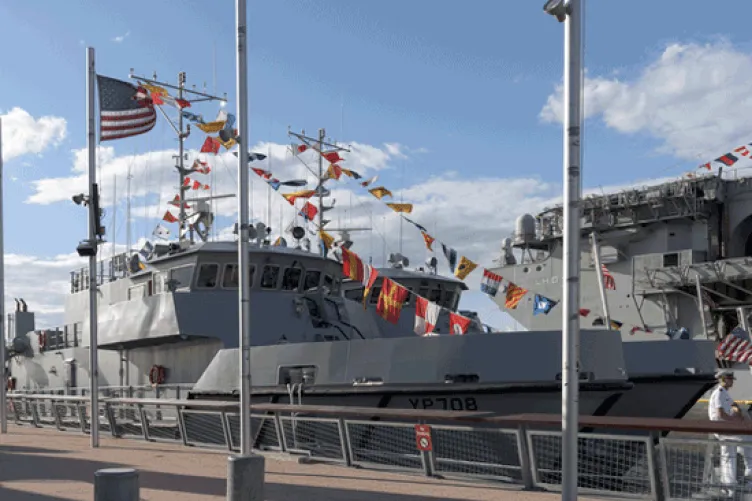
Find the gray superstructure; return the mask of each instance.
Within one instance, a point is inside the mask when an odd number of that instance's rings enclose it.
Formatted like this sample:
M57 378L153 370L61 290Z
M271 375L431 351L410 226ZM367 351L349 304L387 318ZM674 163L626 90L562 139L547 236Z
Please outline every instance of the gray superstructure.
M582 282L581 307L586 310L581 318L583 327L607 325L606 316L620 324L613 326L621 332L630 378L648 381L690 365L686 351L688 345L711 341L714 345L735 327L742 337L747 338L749 309L752 305L752 179L720 173L716 175L693 176L653 185L587 197L582 202ZM561 221L563 208L558 206L543 211L536 216L520 215L514 237L504 240L498 265L490 270L530 291L516 309L506 309L502 292L494 298L498 306L530 331L555 329L562 323L560 313L554 308L549 315L532 313L535 293L557 301L561 299L562 255ZM741 381L735 393L742 395L752 390L748 364L739 365ZM602 287L597 276L602 271L605 279ZM608 275L613 277L613 288L608 288Z

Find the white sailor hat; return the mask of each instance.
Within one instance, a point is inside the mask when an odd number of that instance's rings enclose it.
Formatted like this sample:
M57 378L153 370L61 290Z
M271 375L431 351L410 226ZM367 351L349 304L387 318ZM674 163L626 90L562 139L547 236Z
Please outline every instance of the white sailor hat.
M733 379L735 379L735 374L733 370L729 369L719 369L716 373L715 377L716 379L720 379L726 377Z

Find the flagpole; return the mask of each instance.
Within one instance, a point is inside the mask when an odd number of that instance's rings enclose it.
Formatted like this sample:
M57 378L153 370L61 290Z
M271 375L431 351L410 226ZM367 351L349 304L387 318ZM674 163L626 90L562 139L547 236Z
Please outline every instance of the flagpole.
M544 6L544 11L556 17L559 22L564 23L564 65L563 174L563 275L565 280L562 305L562 501L576 501L578 494L578 453L580 321L581 233L580 210L581 206L582 126L583 58L582 27L584 0L548 0Z
M246 9L246 0L236 0L237 44L237 90L238 102L237 106L238 126L238 186L239 240L238 244L239 280L239 302L240 310L239 327L240 365L241 369L240 380L240 415L241 455L246 456L251 454L252 447L251 438L250 397L251 389L250 354L249 262L248 247L249 237L249 196L248 141L249 135L248 118L247 69Z
M87 131L88 165L89 199L88 203L89 221L89 245L94 249L89 256L89 359L91 416L90 421L91 448L99 448L98 376L97 303L97 276L96 261L97 239L96 233L99 216L96 212L99 204L95 200L98 195L96 184L96 162L95 87L96 72L95 67L95 51L93 47L87 47Z
M265 457L252 454L251 406L250 311L249 297L250 293L249 272L249 195L248 141L249 137L247 67L247 21L246 0L236 0L236 45L237 67L236 83L237 87L238 147L238 235L239 305L240 406L240 455L228 457L227 489L227 501L264 501L264 492Z
M4 203L3 180L3 171L4 167L3 163L2 130L2 118L0 118L0 325L0 360L3 376L0 386L0 433L7 434L7 391L8 376L6 368L6 344L7 340L5 323L5 298L4 255L4 240L3 209Z

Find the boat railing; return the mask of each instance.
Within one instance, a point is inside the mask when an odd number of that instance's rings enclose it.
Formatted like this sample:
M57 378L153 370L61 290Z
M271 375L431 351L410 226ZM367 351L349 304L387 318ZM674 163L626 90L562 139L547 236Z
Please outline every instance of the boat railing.
M561 485L561 416L540 414L498 416L476 411L416 410L273 404L257 404L252 407L252 432L255 449L293 455L310 462L325 462L357 467L408 471L433 477L487 480L531 490L558 490ZM752 493L739 474L738 484L722 485L720 447L729 443L714 436L752 436L752 424L690 420L581 416L578 449L578 481L581 493L602 496L660 500L711 499L727 495L739 500ZM98 421L100 429L114 437L181 443L187 446L237 451L239 446L239 403L226 401L149 398L105 398L99 400ZM81 396L13 393L8 396L9 417L18 424L90 433L90 399Z
M126 253L120 253L106 259L99 260L97 264L97 287L108 282L112 282L127 277L129 273L128 271L129 255ZM70 292L75 293L89 289L89 271L88 267L83 267L70 272Z

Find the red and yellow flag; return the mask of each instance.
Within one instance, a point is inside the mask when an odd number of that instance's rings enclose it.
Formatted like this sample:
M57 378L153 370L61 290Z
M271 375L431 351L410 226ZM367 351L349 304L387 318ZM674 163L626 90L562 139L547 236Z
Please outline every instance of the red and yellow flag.
M300 191L284 194L281 195L293 206L298 198L306 198L306 199L311 197L316 193L315 190L302 190Z
M378 274L377 270L363 262L358 255L343 247L342 249L343 271L344 275L354 281L357 281L363 284L364 288L363 304L366 308L366 301Z
M507 288L505 307L509 309L515 309L519 303L528 291L525 289L510 282Z
M432 247L432 243L436 240L434 238L424 231L420 233L422 233L425 243L426 246L429 251L433 251Z
M407 298L409 293L408 289L389 279L384 277L382 281L382 286L376 309L377 313L383 318L391 323L396 324L400 316L402 306Z

